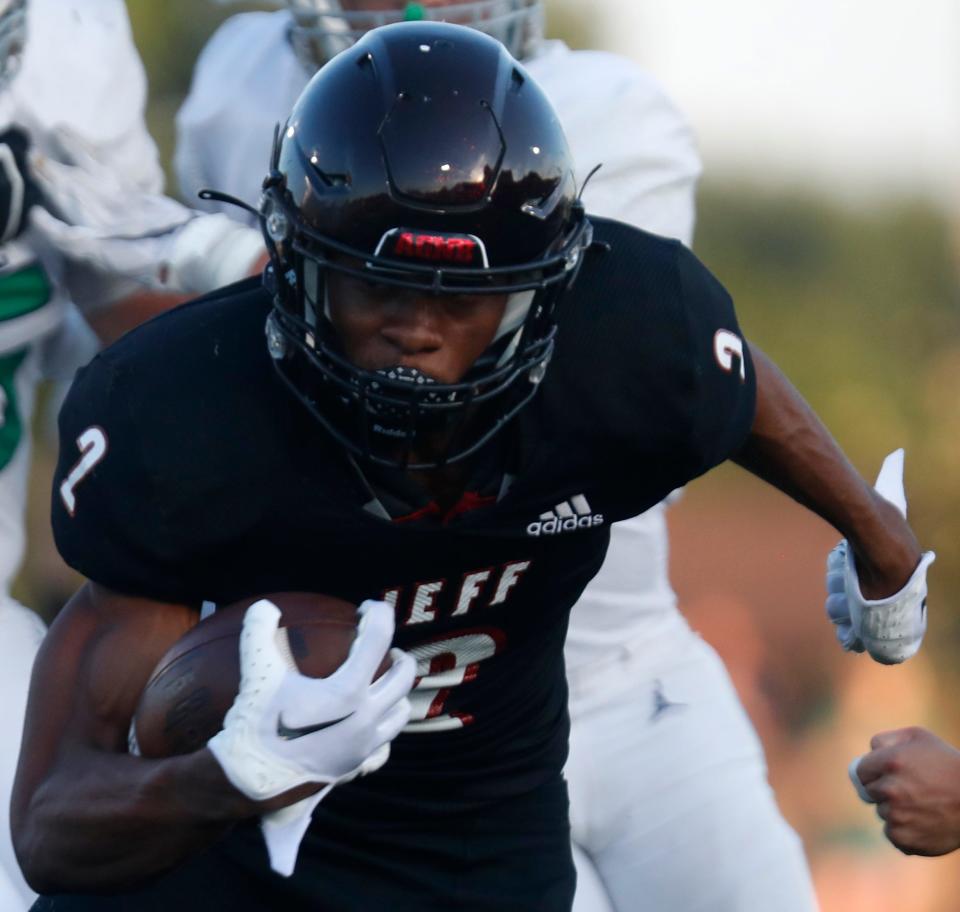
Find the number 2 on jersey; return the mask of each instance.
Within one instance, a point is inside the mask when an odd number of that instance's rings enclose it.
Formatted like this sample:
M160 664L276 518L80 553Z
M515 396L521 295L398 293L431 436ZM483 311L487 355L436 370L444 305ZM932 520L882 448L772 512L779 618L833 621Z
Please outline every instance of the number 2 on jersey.
M83 431L77 439L77 444L82 456L72 468L66 478L61 484L59 490L60 496L69 515L74 517L76 505L75 490L77 486L106 455L108 447L108 441L105 433L100 427L92 426Z
M492 627L464 631L412 647L408 651L416 659L418 677L410 697L412 708L411 720L403 731L407 733L422 733L458 729L474 721L471 715L463 713L443 713L444 705L452 687L475 680L480 662L493 656L502 649L506 637L501 630Z

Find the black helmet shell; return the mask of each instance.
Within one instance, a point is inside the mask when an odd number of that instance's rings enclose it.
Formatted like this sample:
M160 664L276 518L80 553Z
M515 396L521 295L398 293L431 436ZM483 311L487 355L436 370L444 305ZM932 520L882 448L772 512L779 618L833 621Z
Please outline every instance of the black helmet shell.
M523 263L541 256L562 232L576 195L569 148L557 117L540 88L496 40L475 30L439 23L401 23L369 32L355 47L335 58L315 75L293 110L281 141L279 168L293 203L311 228L372 254L386 231L397 226L476 235L482 239L491 267Z

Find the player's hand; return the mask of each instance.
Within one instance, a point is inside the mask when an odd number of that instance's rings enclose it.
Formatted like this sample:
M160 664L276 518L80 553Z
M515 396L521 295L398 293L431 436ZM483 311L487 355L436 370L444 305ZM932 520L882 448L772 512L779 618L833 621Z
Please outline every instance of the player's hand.
M164 195L147 191L98 159L97 150L67 127L51 132L48 154L33 154L30 167L45 200L45 208L36 207L29 218L35 239L72 263L96 275L131 281L163 292L202 294L247 276L264 252L261 232L235 222L223 214L199 213ZM88 281L69 289L81 307L105 302L82 300ZM91 285L98 294L101 286Z
M49 131L43 152L35 151L31 157L31 169L47 203L34 209L30 216L31 240L68 261L71 268L66 277L69 283L77 273L85 279L71 283L69 290L81 309L111 303L113 299L146 287L161 289L160 269L170 247L172 234L192 217L188 208L159 194L151 194L100 159L96 148L75 131L63 127Z
M827 560L826 585L827 589L826 610L829 618L836 626L837 638L845 650L860 652L867 651L876 661L886 664L900 663L914 655L919 648L926 629L927 568L936 560L933 552L925 552L907 582L899 592L883 599L866 599L862 594L852 550L845 538L830 553ZM903 450L897 450L885 459L875 486L877 492L896 507L902 516L906 516L906 502L903 484Z
M960 848L960 752L925 729L913 727L877 734L871 741L871 752L851 762L849 775L861 799L876 805L878 815L884 822L884 832L888 839L904 853L930 856L946 854Z
M19 235L27 225L27 216L30 208L42 200L40 192L35 182L28 163L30 142L26 133L19 128L11 127L0 133L0 244L8 242Z
M389 744L410 718L410 704L407 696L414 683L415 661L401 650L391 650L392 665L377 681L373 678L389 648L394 629L393 610L387 603L366 601L360 607L361 620L348 659L326 679L305 677L278 648L276 639L280 611L268 600L259 600L246 611L240 640L241 678L239 693L225 718L224 728L207 743L231 783L251 800L264 801L305 783L338 784L380 768L389 756Z

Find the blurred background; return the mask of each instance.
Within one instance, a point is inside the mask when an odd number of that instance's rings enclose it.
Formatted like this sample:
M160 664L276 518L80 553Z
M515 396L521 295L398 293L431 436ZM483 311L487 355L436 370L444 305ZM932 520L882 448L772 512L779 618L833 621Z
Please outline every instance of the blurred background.
M903 667L887 668L841 652L823 615L823 568L837 533L736 468L725 468L694 484L672 512L673 578L687 616L724 656L767 749L771 780L784 812L806 843L824 912L956 912L960 890L960 854L942 859L905 858L886 843L873 811L857 801L845 771L876 731L908 724L925 724L949 739L960 742L960 616L954 595L960 588L960 7L956 0L920 0L908 7L890 0L731 0L718 5L690 0L548 0L548 33L573 45L623 52L654 73L693 122L704 163L695 248L734 295L744 332L776 360L821 415L864 476L874 477L886 452L903 445L912 522L923 544L939 553L931 578L930 628L923 653ZM223 17L257 3L222 6L197 0L128 0L134 32L150 78L149 122L167 163L172 152L172 118L187 89L196 55ZM33 544L18 586L20 597L53 613L76 582L52 551L47 518L52 453L41 449L35 466L30 525Z

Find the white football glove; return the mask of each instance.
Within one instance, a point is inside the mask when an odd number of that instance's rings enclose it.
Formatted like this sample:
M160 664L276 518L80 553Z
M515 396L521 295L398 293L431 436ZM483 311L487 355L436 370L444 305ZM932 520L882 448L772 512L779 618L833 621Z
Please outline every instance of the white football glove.
M827 592L826 609L829 618L836 626L837 638L845 650L860 652L866 651L877 661L884 664L899 664L914 655L920 647L926 628L926 571L935 559L934 551L925 552L909 580L898 593L883 599L869 600L862 596L852 551L844 538L828 555L826 579ZM906 516L906 502L903 483L903 465L904 451L900 449L888 455L883 464L875 486L876 491Z
M281 612L269 600L260 600L247 609L240 638L241 680L239 692L224 721L224 728L207 743L231 783L247 797L261 802L305 783L324 783L328 787L310 797L264 817L263 828L274 869L283 874L291 874L299 844L314 808L333 786L379 769L388 760L390 742L408 722L411 710L407 696L414 683L416 662L401 650L390 650L392 665L378 680L372 680L391 643L394 629L394 610L385 602L365 601L358 609L361 619L348 658L327 678L312 678L300 674L286 644L286 631L277 628Z
M75 267L82 266L112 279L126 279L161 291L202 294L245 277L265 251L261 233L220 214L200 213L158 193L148 192L99 160L89 143L63 126L51 134L48 154L34 153L31 163L35 181L51 210L35 206L30 212L32 239L67 259ZM95 307L100 301L82 301L85 285L69 288L81 307ZM87 281L95 289L103 286Z

